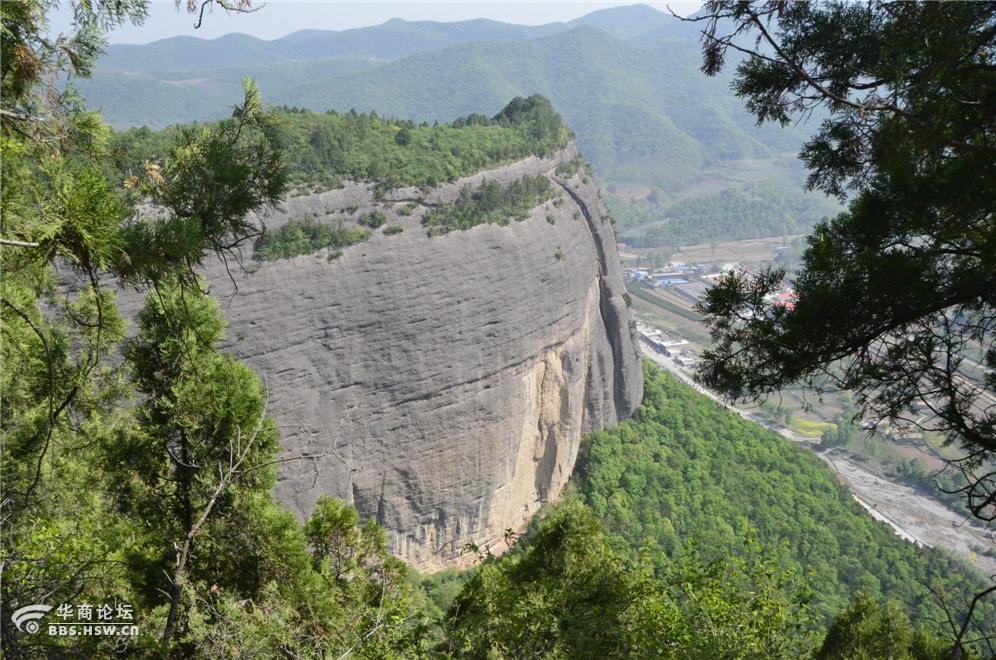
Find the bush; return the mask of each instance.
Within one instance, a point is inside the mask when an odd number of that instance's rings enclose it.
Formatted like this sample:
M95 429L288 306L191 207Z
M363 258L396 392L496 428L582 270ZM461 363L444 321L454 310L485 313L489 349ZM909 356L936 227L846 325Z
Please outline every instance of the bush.
M374 211L359 220L359 224L363 225L372 229L378 228L387 223L387 217L385 213L381 211Z
M484 181L476 191L467 186L462 189L460 198L453 204L435 209L426 214L422 222L432 236L441 235L457 229L468 229L481 224L498 224L502 226L508 225L511 220L521 221L527 219L529 210L553 197L555 193L550 181L542 175L532 176L527 175L504 188L495 181Z
M290 221L274 232L267 232L255 244L255 258L262 260L276 260L306 254L310 254L327 247L342 248L361 242L369 237L370 232L363 229L348 229L339 220L334 224L325 224L311 218L298 218Z

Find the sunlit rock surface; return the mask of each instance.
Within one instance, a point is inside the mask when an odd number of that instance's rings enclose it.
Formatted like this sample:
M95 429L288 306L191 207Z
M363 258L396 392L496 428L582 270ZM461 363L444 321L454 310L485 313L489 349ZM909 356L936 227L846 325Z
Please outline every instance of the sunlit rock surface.
M249 274L212 267L208 279L230 322L227 347L262 375L269 395L268 411L281 426L283 454L276 495L304 519L323 493L345 499L388 530L392 551L425 571L466 563L465 543L500 548L505 528L519 528L540 505L556 497L571 473L582 435L631 415L643 395L641 370L619 270L614 234L595 188L583 171L566 178L556 174L556 167L576 155L573 146L551 159L533 158L428 191L401 190L376 200L369 186L354 184L330 192L293 197L266 222L272 230L291 218L312 215L320 220L352 222L377 209L388 215L387 226L401 224L405 231L389 237L380 227L369 240L330 260L329 252L249 265ZM528 220L504 226L487 225L430 238L419 220L432 205L454 201L463 186L487 179L508 183L526 174L545 174L553 180L559 196L534 209ZM405 215L410 200L419 203Z

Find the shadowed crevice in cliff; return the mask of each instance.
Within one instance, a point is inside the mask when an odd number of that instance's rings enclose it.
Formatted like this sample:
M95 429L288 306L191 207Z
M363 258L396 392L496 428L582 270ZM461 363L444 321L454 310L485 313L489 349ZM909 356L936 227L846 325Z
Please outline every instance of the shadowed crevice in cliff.
M610 264L607 259L602 227L605 223L605 214L600 214L598 223L588 205L576 190L561 177L553 176L552 180L560 186L571 198L579 208L586 221L593 240L600 266L599 281L600 292L599 310L603 323L608 330L608 338L613 351L614 381L614 403L616 412L620 419L630 416L639 403L639 396L634 402L626 384L627 375L624 370L627 363L626 346L631 347L635 340L630 329L628 311L618 309L620 303L625 304L620 295L615 293L607 284L607 278L613 270L618 273L618 257ZM614 234L610 237L614 251Z

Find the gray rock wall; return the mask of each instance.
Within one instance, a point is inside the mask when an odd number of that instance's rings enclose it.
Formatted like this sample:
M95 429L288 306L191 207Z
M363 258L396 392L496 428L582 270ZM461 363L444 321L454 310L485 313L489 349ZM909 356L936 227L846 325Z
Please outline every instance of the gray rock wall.
M542 503L555 499L572 471L582 435L631 415L642 395L642 371L626 305L612 228L594 187L580 173L568 179L555 175L555 167L576 154L572 147L550 159L531 159L444 186L424 196L413 190L395 191L387 200L375 200L367 187L356 184L323 194L293 197L267 223L272 228L302 214L350 222L378 208L405 231L390 237L377 230L369 241L347 249L331 262L327 252L264 263L252 274L234 274L238 294L223 267L212 268L208 278L229 319L228 348L263 376L269 395L268 409L283 430L283 463L276 494L303 518L309 515L320 495L328 493L354 503L363 517L374 516L387 530L393 552L425 571L467 562L465 543L500 549L505 528L518 529ZM528 220L504 227L489 225L430 238L419 222L430 205L455 200L462 186L485 178L504 182L541 173L552 177L561 195L534 210ZM401 212L410 199L419 203L408 216Z

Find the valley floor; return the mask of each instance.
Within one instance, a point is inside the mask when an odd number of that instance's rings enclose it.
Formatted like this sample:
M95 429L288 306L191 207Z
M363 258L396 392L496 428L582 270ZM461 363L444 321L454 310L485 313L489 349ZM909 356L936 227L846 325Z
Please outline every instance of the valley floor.
M675 360L659 355L641 341L641 349L644 355L701 393L723 404L740 415L811 449L830 465L842 483L849 489L856 501L877 519L890 525L899 536L921 545L946 548L957 553L988 574L996 574L996 558L986 556L976 551L994 547L994 531L986 529L931 498L916 492L913 488L891 481L863 466L846 451L839 449L824 450L816 441L796 435L790 429L761 418L748 411L734 407L693 381L690 371L678 365Z

